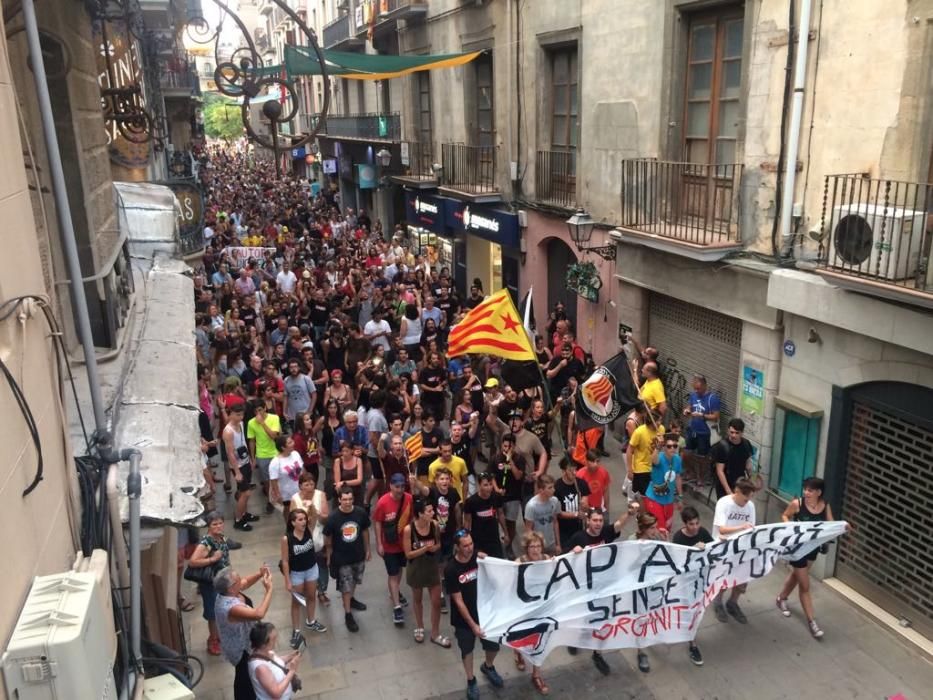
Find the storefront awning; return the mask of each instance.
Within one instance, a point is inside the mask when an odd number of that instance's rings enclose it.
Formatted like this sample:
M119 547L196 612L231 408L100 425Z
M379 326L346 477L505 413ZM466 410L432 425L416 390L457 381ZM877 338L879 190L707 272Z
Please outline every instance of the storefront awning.
M475 59L482 52L432 55L396 55L364 54L324 50L323 54L329 75L358 80L381 80L400 77L420 71L454 67L466 64ZM321 75L321 69L315 52L307 47L285 45L285 67L288 76L305 75ZM281 66L272 66L262 69L264 75L278 75L281 70Z

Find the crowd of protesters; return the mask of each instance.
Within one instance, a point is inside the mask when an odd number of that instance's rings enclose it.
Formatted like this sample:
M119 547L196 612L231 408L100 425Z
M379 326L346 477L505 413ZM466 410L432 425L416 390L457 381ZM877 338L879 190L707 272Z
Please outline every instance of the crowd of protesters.
M290 654L276 652L277 630L264 619L275 584L269 568L242 577L231 564L230 550L243 546L225 534L225 515L216 509L206 517L208 533L188 546L188 569L209 568L214 580L197 584L209 629L208 654L224 656L235 668L234 697L287 698L301 685L297 675L306 633L327 634L332 591L350 633L367 633L360 614L368 608L356 595L374 551L384 562L387 598L395 625L404 626L411 595L414 643L459 648L467 680L467 698L479 697L472 655L478 641L485 654L478 668L493 687L504 685L495 666L499 645L484 637L477 614L477 559L487 556L536 561L616 540L628 519L635 521L635 539L662 539L696 547L755 525L753 452L740 419L733 419L719 441L720 403L702 376L696 376L688 404L678 416L667 403L655 348L628 344L644 404L619 420L627 477L619 489L601 462L607 455L605 429L576 429L574 394L593 366L561 304L554 308L534 345L543 380L539 386L517 390L503 381L496 357L446 357L449 329L488 293L477 279L461 297L448 270L412 246L403 227L386 228L365 211L344 207L338 191L299 179L276 179L271 164L217 148L205 154L199 171L207 198L204 256L195 275L196 341L207 502L222 488L237 537L245 540L259 518L281 518L280 570L291 605ZM775 605L789 616L788 597L796 586L813 636L822 637L809 594L808 559L796 563ZM820 479L811 479L784 515L786 519L832 519ZM711 533L701 526L697 510L682 503L685 478L701 488L711 478L719 497ZM739 604L740 586L713 602L717 618L747 622ZM550 692L541 668L532 665L529 680L540 694ZM609 513L619 493L628 498L619 519L611 522ZM243 592L259 582L265 591L258 606ZM593 664L605 675L612 671L601 654L593 652ZM703 664L699 648L692 642L687 650L693 664ZM648 655L638 653L638 668L650 671ZM453 640L446 635L443 614L449 613ZM515 665L524 671L525 659L516 654Z

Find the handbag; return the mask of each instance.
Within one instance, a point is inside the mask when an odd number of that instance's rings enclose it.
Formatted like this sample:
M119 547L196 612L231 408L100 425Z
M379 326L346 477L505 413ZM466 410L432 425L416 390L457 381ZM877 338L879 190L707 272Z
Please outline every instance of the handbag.
M200 585L213 585L213 579L215 572L215 564L202 567L197 567L187 566L183 573L183 578L188 581L196 583Z

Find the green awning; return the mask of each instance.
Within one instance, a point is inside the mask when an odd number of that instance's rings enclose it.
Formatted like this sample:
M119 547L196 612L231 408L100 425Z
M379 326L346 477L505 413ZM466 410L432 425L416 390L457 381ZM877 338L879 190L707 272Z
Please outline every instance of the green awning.
M361 80L381 80L404 76L414 72L459 66L474 60L482 52L471 52L455 54L427 55L388 55L355 53L324 50L323 54L329 75ZM315 52L307 47L285 45L285 67L288 75L321 75L321 70ZM263 72L267 74L277 67L268 67Z

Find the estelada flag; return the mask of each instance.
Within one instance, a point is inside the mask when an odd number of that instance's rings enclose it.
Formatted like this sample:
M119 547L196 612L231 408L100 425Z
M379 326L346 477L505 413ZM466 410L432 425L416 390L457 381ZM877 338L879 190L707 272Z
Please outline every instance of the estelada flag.
M640 403L627 357L624 352L620 352L598 367L592 374L577 390L575 409L575 417L578 428L584 430L608 424L614 420L622 413L630 410Z
M452 328L448 340L448 357L455 357L470 353L477 354L487 354L507 359L523 361L536 359L531 343L516 309L507 290L503 289L488 298L466 314L462 321Z
M405 447L408 454L409 461L414 461L418 459L422 456L423 440L423 433L419 430L405 440Z

